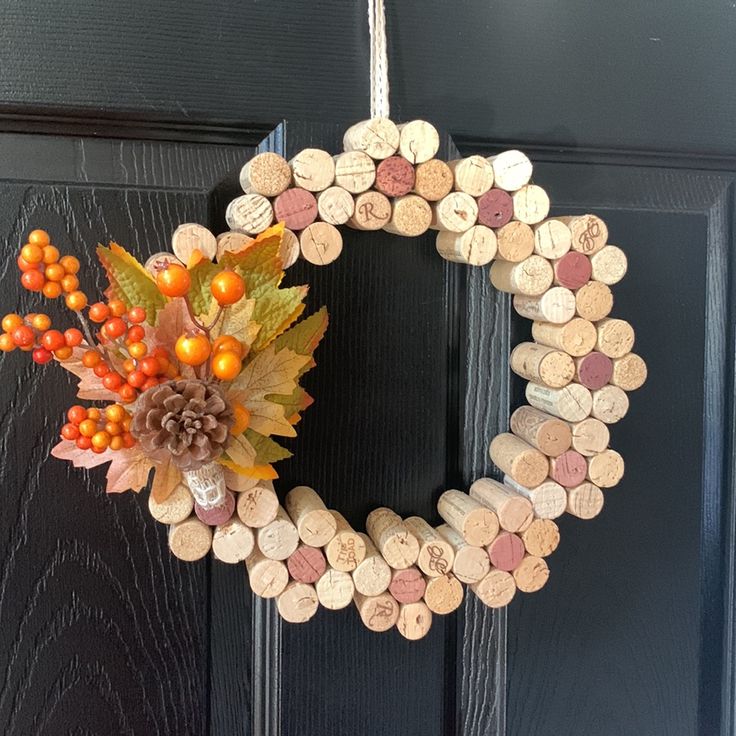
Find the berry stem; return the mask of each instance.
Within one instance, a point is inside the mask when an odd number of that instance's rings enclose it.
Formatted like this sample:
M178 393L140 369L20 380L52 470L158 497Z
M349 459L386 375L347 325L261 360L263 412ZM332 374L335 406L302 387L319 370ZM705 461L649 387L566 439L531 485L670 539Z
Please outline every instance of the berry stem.
M79 319L82 329L90 348L92 348L97 344L93 337L90 328L88 321L80 311L76 311L75 313Z

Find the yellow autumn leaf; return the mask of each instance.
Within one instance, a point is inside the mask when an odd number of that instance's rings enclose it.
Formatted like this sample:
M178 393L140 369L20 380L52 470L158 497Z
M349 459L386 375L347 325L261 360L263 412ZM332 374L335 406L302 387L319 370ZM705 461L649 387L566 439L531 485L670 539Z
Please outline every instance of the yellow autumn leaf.
M233 462L226 459L221 458L218 462L230 470L240 475L258 480L272 480L279 477L272 465L260 465L248 467L240 466Z

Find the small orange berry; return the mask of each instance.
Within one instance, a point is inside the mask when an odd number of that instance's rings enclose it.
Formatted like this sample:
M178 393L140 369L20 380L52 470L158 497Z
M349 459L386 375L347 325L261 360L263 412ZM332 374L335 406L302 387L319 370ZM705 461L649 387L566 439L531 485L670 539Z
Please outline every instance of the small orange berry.
M100 378L104 377L108 372L109 374L110 369L106 362L102 361L98 363L98 364L94 366L93 371L96 376Z
M91 437L92 447L105 449L109 446L111 438L108 432L104 431L98 431Z
M104 387L112 391L116 391L123 385L124 381L123 377L115 371L110 371L102 378L102 382Z
M80 266L80 262L76 257L67 255L60 258L59 262L62 266L67 274L73 275L79 272Z
M172 263L165 268L159 271L156 277L156 281L159 291L166 296L173 297L180 297L185 295L189 290L191 283L191 279L188 270L181 265Z
M231 351L237 353L238 357L242 357L243 351L243 345L238 339L231 335L222 335L214 341L212 350L214 355L222 351Z
M51 325L51 320L48 315L42 314L34 314L30 320L32 326L36 329L40 331L45 331L50 329ZM4 321L3 324L4 327Z
M125 432L122 436L123 442L125 448L130 448L134 446L136 441L132 434L129 432Z
M105 415L107 419L111 422L118 423L122 422L125 417L127 413L123 407L118 404L112 404L107 406L105 410Z
M212 370L214 375L221 380L230 381L234 379L240 372L242 367L242 363L239 356L234 351L222 351L213 356L212 361Z
M139 306L137 307L132 307L128 312L128 319L130 323L135 324L140 324L146 320L146 312L144 308Z
M61 265L57 263L52 263L46 266L44 274L47 280L55 282L61 282L65 275L65 271Z
M209 341L204 335L199 334L197 335L181 335L177 340L175 344L175 352L178 359L183 363L194 366L203 364L208 358L211 351L211 347Z
M62 289L61 285L57 282L46 282L43 286L42 291L43 295L47 298L52 299L58 298L62 293Z
M102 358L99 352L95 350L87 350L82 357L82 362L85 367L89 368L93 368L99 364Z
M55 246L51 245L47 245L43 247L43 262L46 264L51 264L56 263L59 259L60 255L59 251Z
M42 291L45 283L45 276L38 270L30 270L23 273L21 277L21 285L28 290L37 292Z
M141 359L146 355L147 351L147 345L143 342L135 342L128 346L128 351L131 357L135 359Z
M20 270L24 272L31 270L36 270L39 268L39 264L33 264L26 261L19 255L17 259L17 264Z
M75 440L76 444L80 449L87 450L91 449L91 441L89 437L80 436Z
M132 372L136 369L136 362L132 359L129 358L124 360L122 366L124 371L128 374Z
M50 238L49 234L45 231L41 229L35 229L29 233L28 238L28 242L42 247L48 245L50 242Z
M108 302L108 306L112 315L116 317L121 317L127 312L127 308L124 302L120 299L113 299Z
M143 340L145 336L145 332L144 328L140 325L134 325L129 328L127 332L126 339L131 344L135 342L139 342Z
M123 431L128 432L132 423L132 418L130 415L126 415L122 422Z
M23 319L19 314L12 313L5 315L2 320L2 329L6 332L11 332L25 323Z
M79 431L82 436L90 438L94 436L97 431L97 422L90 418L82 420L79 424Z
M124 321L119 317L112 317L105 322L102 329L106 337L112 340L116 339L125 334L127 327Z
M233 436L236 436L243 433L248 427L250 423L250 412L241 404L237 402L233 404L232 408L235 419L235 421L230 431Z
M231 270L224 270L213 277L210 287L213 296L220 306L229 306L239 301L245 295L245 284L243 278L238 274Z
M98 422L101 416L100 410L96 407L90 407L87 411L87 418L92 419Z
M79 286L79 280L76 275L70 274L66 274L61 280L61 285L64 292L68 293L77 290Z
M43 347L50 351L54 351L66 345L63 333L58 330L48 330L43 333L40 341Z
M56 358L63 361L68 359L72 356L73 352L73 348L66 345L54 351L54 354Z
M91 321L98 323L104 322L110 315L110 311L109 306L101 302L93 303L89 308L88 315Z
M68 409L67 413L67 417L70 422L77 425L82 421L87 418L87 409L80 405L74 405Z
M149 356L142 359L139 363L139 369L145 376L150 377L158 375L160 371L160 365L158 359L152 356Z
M28 325L21 325L12 332L12 337L16 345L20 347L27 347L35 345L35 333Z
M81 311L87 304L87 296L81 291L76 290L66 295L66 304L69 309L73 311Z
M79 430L74 424L68 423L64 424L61 430L61 435L63 439L70 440L75 440L79 435Z
M7 333L0 334L0 351L5 352L10 352L16 348L12 335L6 332Z
M127 383L134 388L141 388L145 382L147 378L146 374L139 370L133 370L127 377Z
M20 253L21 258L26 262L30 264L41 264L43 261L43 248L36 244L27 243L29 244L24 245Z
M116 451L122 449L124 445L123 442L123 438L120 436L112 436L110 442L109 446L111 450Z
M118 391L121 401L128 403L134 401L137 395L136 389L132 386L128 384L123 384Z
M82 333L79 329L73 328L69 328L64 332L64 336L67 346L72 347L76 347L82 344L84 338Z

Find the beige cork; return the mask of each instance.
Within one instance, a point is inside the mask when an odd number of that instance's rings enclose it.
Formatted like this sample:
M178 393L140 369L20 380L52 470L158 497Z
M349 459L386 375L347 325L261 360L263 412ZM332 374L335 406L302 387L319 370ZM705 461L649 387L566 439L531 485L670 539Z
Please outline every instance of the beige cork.
M529 593L535 592L541 589L546 584L549 577L549 569L547 564L544 559L536 556L527 554L518 566L513 570L512 574L518 590L522 592Z
M534 233L531 227L521 222L512 221L495 230L497 239L498 258L502 260L517 263L525 260L534 253Z
M627 414L629 407L629 400L627 395L621 388L611 385L607 385L602 388L592 392L592 404L591 415L595 418L607 424L612 424L621 420Z
M638 390L646 381L647 377L647 365L639 355L630 353L619 358L613 359L613 371L610 383L626 391Z
M559 483L550 479L544 481L536 487L530 488L521 485L509 476L504 476L504 483L531 502L535 517L542 519L554 519L559 517L565 512L567 497L565 490Z
M398 620L399 612L399 605L389 593L384 592L374 595L366 595L356 592L354 598L355 604L363 624L370 630L376 632L384 632L393 628Z
M389 508L380 507L369 514L366 520L366 528L368 534L388 564L394 569L406 569L415 563L419 554L419 542L409 531L399 516Z
M294 182L300 188L313 192L321 192L333 184L335 176L335 165L331 155L322 149L308 148L302 150L289 162Z
M552 520L537 518L532 523L527 529L520 533L520 535L527 553L534 556L543 558L548 556L556 550L560 541L560 536L559 527Z
M510 357L510 366L513 372L527 380L531 380L555 388L560 388L570 383L575 375L575 363L569 354L555 348L531 342L519 343L513 350Z
M534 226L534 252L548 259L556 259L562 257L570 250L572 241L572 235L566 224L560 220L556 219L549 219Z
M347 223L352 227L359 230L371 231L382 229L390 220L392 212L391 203L386 196L376 191L366 191L356 196L354 216Z
M535 297L518 294L513 297L513 307L519 315L527 319L558 324L563 324L573 319L576 311L575 296L572 291L564 287L554 286L541 295Z
M172 236L171 240L173 253L183 264L187 265L195 251L199 251L204 259L213 260L217 253L217 240L213 233L203 226L195 223L186 223L177 227Z
M487 159L493 169L495 185L499 188L510 192L518 190L528 183L531 178L533 169L531 162L527 156L518 150L508 150Z
M475 199L462 192L452 192L430 206L433 213L431 227L437 230L459 233L469 229L477 222L478 209Z
M189 562L201 559L209 553L212 541L212 528L201 521L195 515L188 518L169 527L168 539L169 547L173 555L179 559Z
M544 189L537 185L529 184L514 192L512 196L513 206L513 216L514 220L530 225L541 223L549 214L550 206L549 197Z
M461 582L468 584L478 582L490 571L490 561L485 548L473 546L467 543L459 533L447 524L437 526L437 531L453 548L454 556L452 572Z
M586 481L575 487L567 489L567 506L566 511L572 515L585 520L591 519L597 516L602 510L604 502L604 497L602 491L594 484Z
M343 515L334 510L330 510L336 525L336 533L326 545L324 551L329 564L336 570L344 572L353 572L366 557L366 548L365 543L361 535L354 531Z
M292 581L278 597L277 602L277 609L282 618L289 623L305 623L315 615L319 606L317 594L313 585Z
M572 235L572 249L590 256L600 251L606 245L608 237L608 230L603 220L592 214L561 217L559 219L567 225Z
M426 578L426 588L424 594L424 601L432 613L440 615L446 615L458 609L463 600L464 594L462 583L452 573L439 576Z
M535 486L542 482L547 476L548 463L547 458L544 454L512 433L501 433L493 438L489 447L489 454L492 460L497 467L526 487Z
M277 560L285 560L295 551L299 543L299 533L285 510L279 506L275 519L268 524L256 531L256 540L258 547L265 556Z
M628 263L626 255L623 250L616 246L612 245L607 245L590 257L592 272L592 278L610 286L620 282L626 274L628 267Z
M299 238L301 253L303 258L314 265L325 266L335 261L341 255L343 244L342 236L335 226L325 222L314 222L308 226L300 233Z
M375 180L376 172L375 163L371 157L360 151L352 151L336 155L333 159L335 166L335 184L343 188L352 194L358 194L371 188Z
M337 524L333 514L328 510L320 497L312 488L305 486L297 486L287 493L285 500L285 507L287 512L298 531L300 539L307 545L315 547L321 547L327 544L335 535Z
M579 316L592 322L596 322L603 319L609 315L613 307L613 295L609 286L597 281L590 281L575 291L576 301L576 311Z
M289 582L289 574L287 566L284 562L265 557L256 547L246 560L246 566L248 573L251 590L256 595L263 598L272 598L281 594Z
M358 533L365 546L365 555L363 559L355 568L352 573L356 591L366 596L377 596L387 590L391 582L392 570L378 550L366 534Z
M441 495L437 503L438 512L445 522L462 536L468 544L481 547L491 543L499 532L499 522L496 513L468 495L457 490L449 490Z
M608 447L610 440L610 433L607 425L591 416L581 421L569 425L572 433L572 447L583 456L589 457L604 451Z
M240 174L240 183L243 190L246 194L254 193L269 197L274 197L280 194L288 188L291 182L292 173L288 163L282 156L272 152L264 152L255 156L242 167Z
M273 209L269 200L261 195L255 194L245 194L231 201L226 210L226 221L230 229L253 235L264 231L270 226L274 218Z
M281 259L283 268L288 269L297 261L301 253L300 244L298 238L294 232L288 228L284 228L281 243L279 249L279 255Z
M452 570L454 559L454 551L452 545L437 532L427 521L420 517L414 516L404 520L406 527L419 540L420 548L417 565L424 574L430 577L445 575Z
M531 502L509 487L492 479L482 478L475 481L470 488L470 496L492 510L497 516L501 528L510 532L516 532L527 527L533 519L533 510ZM538 485L546 476L546 472L541 480L532 485Z
M400 607L399 613L396 625L397 629L402 636L407 639L413 641L421 639L429 632L432 622L432 613L423 600L415 603L403 604Z
M317 204L319 216L321 220L332 225L341 225L346 223L354 214L354 200L352 195L345 189L339 186L331 186L318 194L317 199Z
M615 486L619 483L623 476L625 467L623 457L616 451L612 449L607 449L602 452L587 459L587 476L590 481L601 488L610 488Z
M439 149L439 135L437 129L429 122L422 120L414 120L397 126L400 134L399 147L399 154L413 164L420 164L433 158Z
M510 419L510 429L517 436L546 455L552 457L558 456L570 448L572 441L572 435L569 426L557 417L548 414L532 406L523 405L514 411Z
M574 357L580 357L588 354L595 348L597 337L596 327L590 321L577 317L563 324L557 324L546 322L534 322L532 326L532 337L538 343L559 349Z
M475 225L463 233L438 232L436 239L436 247L439 254L448 261L478 266L486 265L492 261L497 251L497 239L493 230L483 225Z
M453 176L452 172L446 163L438 159L432 159L416 166L415 171L414 193L431 202L440 200L452 190L453 184Z
M553 278L553 270L548 260L536 255L533 255L523 261L516 263L496 260L491 266L490 279L494 287L502 291L515 294L522 294L530 296L539 296L551 286Z
M635 340L635 333L631 324L625 320L612 318L600 320L596 326L597 334L596 349L600 352L612 359L620 358L629 353L633 347Z
M494 182L493 167L488 160L479 155L473 155L466 158L453 160L448 163L454 177L454 188L476 198L490 190Z
M194 507L194 499L188 487L183 483L179 483L165 500L161 501L156 501L152 494L149 496L148 505L152 517L161 523L168 524L173 524L186 520L191 514Z
M388 232L406 237L415 237L421 235L429 229L432 217L431 207L424 198L414 194L409 194L396 198L392 202L392 214L390 219L383 228Z
M216 258L218 262L224 257L226 253L239 253L245 250L254 242L254 238L243 233L232 231L227 231L218 235L216 239L217 250L216 253Z
M314 585L318 598L320 604L329 610L338 610L348 607L352 601L355 589L352 577L349 573L328 568Z
M565 387L558 389L551 388L531 382L526 385L525 394L528 402L533 406L543 411L558 417L568 422L580 422L591 414L593 402L591 392L581 384L572 383Z
M248 556L252 553L255 543L254 535L251 529L244 525L238 518L232 518L227 522L216 527L213 535L212 544L213 555L219 560L229 564L234 564L245 561Z
M511 573L494 568L489 571L489 572L484 578L475 583L471 584L471 589L482 603L491 608L500 608L509 604L513 598L516 592L516 584L514 578Z
M398 149L400 140L400 133L395 123L388 119L378 117L356 123L345 132L343 139L344 151L360 151L365 153L373 159L381 160L395 154Z
M258 481L257 484L240 492L237 498L236 512L241 521L249 527L258 528L264 527L276 518L279 507L279 500L270 481Z

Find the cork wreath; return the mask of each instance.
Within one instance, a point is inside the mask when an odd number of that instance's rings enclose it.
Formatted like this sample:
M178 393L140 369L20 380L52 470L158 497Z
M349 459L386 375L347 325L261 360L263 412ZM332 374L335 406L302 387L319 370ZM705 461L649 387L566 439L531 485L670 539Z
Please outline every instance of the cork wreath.
M645 383L646 364L633 350L635 333L628 322L612 317L612 288L627 272L626 254L608 241L607 225L594 214L550 218L547 192L532 181L532 163L518 150L445 162L436 157L440 138L432 124L417 120L398 126L385 117L356 123L345 134L342 154L306 148L289 161L274 153L261 153L245 164L239 177L244 193L230 203L225 214L229 230L217 236L199 224L182 224L172 235L172 252L158 253L142 264L115 242L96 251L110 281L103 300L90 304L79 282L80 261L59 251L43 229L31 232L18 257L22 286L51 300L62 295L80 328L56 329L44 313L5 315L0 343L2 351L27 350L38 364L55 361L79 378L77 397L104 405L70 407L52 454L87 469L108 462L107 492L150 489L149 508L154 519L169 526L168 546L179 559L194 562L210 554L223 563L245 565L254 595L275 599L280 616L292 623L308 622L321 606L335 611L354 603L365 626L374 631L396 630L407 639L420 639L429 631L433 615L445 615L460 607L467 586L487 607L505 607L517 593L537 592L548 581L547 559L561 539L554 520L566 512L584 520L602 511L605 490L620 482L625 468L621 455L609 446L609 425L623 419L629 407L628 393ZM467 490L447 489L438 500L439 527L418 516L403 518L385 506L369 513L364 532L354 530L339 512L327 509L317 492L305 485L290 489L281 502L273 486L274 464L291 454L273 438L294 436L300 416L313 400L299 384L328 326L326 308L302 319L306 286L280 287L285 270L300 257L319 267L333 262L343 251L343 226L413 237L435 229L438 255L452 262L489 269L493 286L512 295L515 312L532 321L532 340L513 347L509 367L526 382L526 402L510 415L509 430L490 439L489 454L503 481L480 477Z

